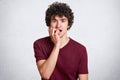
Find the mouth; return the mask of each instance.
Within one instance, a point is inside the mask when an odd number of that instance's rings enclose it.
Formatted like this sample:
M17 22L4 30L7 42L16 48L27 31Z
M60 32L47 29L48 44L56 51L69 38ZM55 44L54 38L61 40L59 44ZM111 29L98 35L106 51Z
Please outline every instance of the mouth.
M59 28L59 32L62 32L61 28L60 30ZM53 32L56 33L56 30Z
M63 30L59 29L60 32L63 32L61 31Z

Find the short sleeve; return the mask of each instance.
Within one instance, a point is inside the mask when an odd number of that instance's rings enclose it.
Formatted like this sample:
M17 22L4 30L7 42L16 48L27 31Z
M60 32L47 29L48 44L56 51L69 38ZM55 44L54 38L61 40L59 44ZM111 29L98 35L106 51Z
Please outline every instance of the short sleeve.
M46 59L45 55L44 54L43 50L39 42L39 45L37 41L35 41L33 45L34 51L34 55L36 59L36 63L38 60Z
M81 74L88 74L88 58L86 48L84 48L81 53L82 53L80 60L79 66L79 70L78 73Z

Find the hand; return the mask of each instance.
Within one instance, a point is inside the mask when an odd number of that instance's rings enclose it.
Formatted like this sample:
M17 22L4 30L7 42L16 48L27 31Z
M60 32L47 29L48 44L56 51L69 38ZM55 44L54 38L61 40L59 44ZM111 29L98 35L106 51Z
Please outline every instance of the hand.
M61 42L59 34L59 30L54 28L49 28L48 31L49 31L49 35L51 39L55 46L59 46L60 48L60 40Z

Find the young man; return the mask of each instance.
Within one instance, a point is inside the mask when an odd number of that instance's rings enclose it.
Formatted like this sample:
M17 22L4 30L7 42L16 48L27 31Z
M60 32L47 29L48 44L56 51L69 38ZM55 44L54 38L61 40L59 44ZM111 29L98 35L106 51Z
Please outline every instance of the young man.
M46 11L46 16L45 20L48 27L49 36L39 39L34 42L34 49L37 66L40 74L42 78L42 80L78 80L76 79L83 80L88 80L88 70L87 55L86 48L81 44L75 41L69 37L67 36L67 32L70 27L72 26L73 20L74 18L73 13L70 7L65 3L54 2L54 3L50 5L48 9Z

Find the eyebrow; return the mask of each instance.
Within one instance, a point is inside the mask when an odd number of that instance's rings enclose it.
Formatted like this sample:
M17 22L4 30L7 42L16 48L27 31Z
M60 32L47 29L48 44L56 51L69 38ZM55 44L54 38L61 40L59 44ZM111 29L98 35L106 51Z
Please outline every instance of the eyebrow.
M61 18L61 20L68 20L65 18Z
M66 20L68 19L64 17L60 17L60 20ZM54 17L52 18L50 19L52 20L56 20L56 18Z

